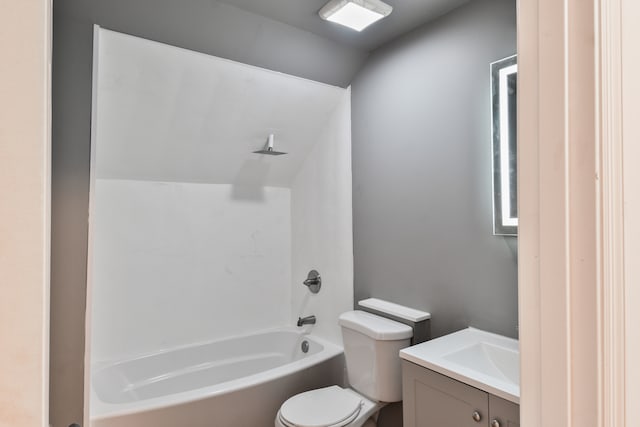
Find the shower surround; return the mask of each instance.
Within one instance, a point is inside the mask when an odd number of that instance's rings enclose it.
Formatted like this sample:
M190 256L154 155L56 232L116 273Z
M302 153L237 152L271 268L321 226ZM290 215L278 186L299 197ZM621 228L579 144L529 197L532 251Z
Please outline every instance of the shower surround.
M334 87L98 28L94 40L94 81L89 273L91 330L89 339L92 369L176 349L293 325L298 316L317 315L318 324L304 329L332 344L340 345L337 315L353 307L350 90ZM324 282L320 293L312 296L301 283L310 269L319 269ZM252 153L262 148L273 133L284 156L266 156Z

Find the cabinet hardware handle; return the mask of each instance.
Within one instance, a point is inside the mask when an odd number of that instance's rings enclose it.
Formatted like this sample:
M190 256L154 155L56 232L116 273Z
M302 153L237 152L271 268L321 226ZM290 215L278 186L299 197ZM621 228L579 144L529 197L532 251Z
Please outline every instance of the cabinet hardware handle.
M472 415L472 419L477 422L480 422L482 418L480 413L478 411L474 411Z
M495 419L491 421L490 427L500 427L500 422L496 419Z

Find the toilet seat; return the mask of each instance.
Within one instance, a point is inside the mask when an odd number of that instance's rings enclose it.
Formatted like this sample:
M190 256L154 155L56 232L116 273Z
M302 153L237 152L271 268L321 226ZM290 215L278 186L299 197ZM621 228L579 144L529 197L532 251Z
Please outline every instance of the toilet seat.
M335 385L329 387L313 390L296 395L287 400L282 406L279 413L280 420L285 426L292 427L341 427L347 425L357 418L363 405L363 400L354 393Z

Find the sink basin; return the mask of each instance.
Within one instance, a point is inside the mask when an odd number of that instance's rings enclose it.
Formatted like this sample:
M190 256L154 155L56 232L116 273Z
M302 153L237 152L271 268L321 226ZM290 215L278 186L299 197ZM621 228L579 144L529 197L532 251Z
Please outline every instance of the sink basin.
M462 349L443 356L443 358L476 371L509 381L517 385L519 384L519 352L484 342L480 342L469 347Z
M517 340L509 338L472 328L468 328L442 337L401 350L400 354L401 358L453 378L470 385L513 402L519 404L519 349Z

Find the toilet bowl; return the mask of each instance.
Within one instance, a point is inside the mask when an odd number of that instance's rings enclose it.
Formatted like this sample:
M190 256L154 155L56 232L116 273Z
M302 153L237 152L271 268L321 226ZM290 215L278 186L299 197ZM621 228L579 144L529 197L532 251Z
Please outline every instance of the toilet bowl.
M402 323L363 311L356 310L344 313L338 317L342 332L347 375L350 388L345 388L335 385L298 394L285 401L276 415L274 427L375 427L379 410L390 402L400 401L402 397L401 388L402 384L399 351L409 345L413 332L412 328Z
M370 418L378 412L383 405L370 400L351 389L334 386L313 390L296 395L286 401L281 407L276 417L275 427L348 427L375 426L375 422Z

